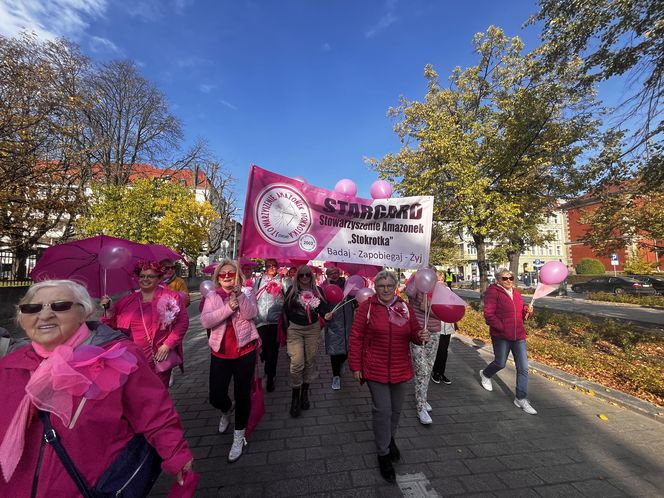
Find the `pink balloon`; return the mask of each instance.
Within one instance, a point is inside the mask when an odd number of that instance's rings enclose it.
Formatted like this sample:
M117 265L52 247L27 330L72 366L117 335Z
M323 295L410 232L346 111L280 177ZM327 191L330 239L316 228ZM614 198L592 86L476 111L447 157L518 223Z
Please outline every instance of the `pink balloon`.
M205 280L200 283L199 290L201 294L202 297L204 297L209 293L213 291L213 282L210 280Z
M423 293L428 293L432 291L438 281L437 275L435 271L431 269L427 268L423 268L418 270L415 274L414 280L416 289Z
M387 181L383 180L377 180L371 185L370 189L370 193L373 199L383 199L390 198L393 192L392 187Z
M121 246L113 246L109 245L101 248L98 257L100 266L105 269L116 269L125 266L131 259L132 253L128 248Z
M307 183L305 179L301 176L296 176L292 178L295 180L303 183Z
M348 287L350 285L354 285L355 288L349 291L348 294L352 296L356 296L357 292L361 289L366 287L366 283L364 278L359 275L353 275L348 278L345 285Z
M342 289L338 286L334 284L328 284L323 287L323 291L325 298L329 303L333 305L337 304L342 301L343 297L343 293Z
M449 323L454 323L460 321L463 317L465 313L465 306L461 305L451 304L432 304L431 309L432 313L438 318L444 322Z
M340 179L336 184L334 190L339 193L350 196L355 196L357 193L357 188L355 182L349 179Z
M558 284L564 281L569 273L566 265L559 261L550 261L545 263L540 270L540 279L542 283L550 285Z
M366 287L361 289L356 292L355 297L358 303L361 303L365 301L375 294L375 292L373 289L367 288Z

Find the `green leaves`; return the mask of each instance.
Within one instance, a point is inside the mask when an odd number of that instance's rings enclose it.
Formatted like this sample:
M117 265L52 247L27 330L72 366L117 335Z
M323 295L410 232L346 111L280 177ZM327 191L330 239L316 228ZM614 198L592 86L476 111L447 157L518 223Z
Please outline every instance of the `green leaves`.
M94 183L88 212L76 222L82 234L91 235L102 233L143 243L160 243L174 248L190 257L195 258L201 253L213 220L219 217L208 201L198 203L193 189L171 182L155 178L137 180L127 186L107 186Z

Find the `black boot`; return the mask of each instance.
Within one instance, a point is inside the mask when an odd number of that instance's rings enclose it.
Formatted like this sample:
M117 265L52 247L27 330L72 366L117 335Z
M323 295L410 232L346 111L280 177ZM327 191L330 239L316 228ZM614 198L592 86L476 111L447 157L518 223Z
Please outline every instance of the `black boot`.
M302 410L308 410L310 407L310 403L308 395L309 384L304 383L302 384L301 395L301 406Z
M267 392L272 392L275 390L274 377L269 375L267 377L266 388Z
M394 469L392 463L390 459L390 454L382 456L378 454L378 461L380 473L383 478L389 483L393 484L396 480Z
M392 438L389 445L389 453L390 459L394 462L396 462L400 460L400 451L396 445L394 439Z
M292 388L292 398L290 410L290 415L295 418L299 416L301 412L300 405L300 388Z

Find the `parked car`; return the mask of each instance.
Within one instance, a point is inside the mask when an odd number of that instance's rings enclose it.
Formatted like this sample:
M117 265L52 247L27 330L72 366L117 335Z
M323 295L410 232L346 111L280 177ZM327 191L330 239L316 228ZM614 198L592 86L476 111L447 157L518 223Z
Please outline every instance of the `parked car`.
M597 277L583 283L577 283L572 286L572 290L577 293L590 292L602 292L618 294L627 293L641 295L650 295L655 294L655 290L651 285L630 277L612 276L607 276L603 277Z
M633 278L636 279L653 287L656 293L660 295L664 295L664 277L660 276L648 275L634 275Z

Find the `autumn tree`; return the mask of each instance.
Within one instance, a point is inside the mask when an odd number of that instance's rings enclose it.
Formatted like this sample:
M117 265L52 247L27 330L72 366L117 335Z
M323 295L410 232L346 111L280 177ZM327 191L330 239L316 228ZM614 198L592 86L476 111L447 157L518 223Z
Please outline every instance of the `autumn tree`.
M108 185L124 185L129 182L135 164L146 163L159 167L179 170L188 168L206 152L206 143L201 139L188 149L183 151L183 135L181 121L170 112L167 100L161 91L151 82L142 76L133 60L117 60L101 64L90 78L87 90L94 104L86 112L85 140L90 152L90 163L99 169L94 172L96 177Z
M88 60L81 55L76 46L64 40L40 41L32 34L24 33L15 38L0 37L0 222L3 245L15 254L15 273L18 278L24 278L26 258L33 253L35 245L53 229L61 231L68 221L78 214L82 205L83 189L79 166L87 152L80 139L82 127L82 110L88 103L83 87L88 68Z
M236 181L229 171L225 169L219 161L212 159L200 163L196 163L193 168L194 176L198 183L200 175L200 181L205 183L205 200L208 201L218 215L213 221L207 237L206 254L210 255L218 252L223 241L235 236L236 224L234 218L237 213L237 201L235 195Z
M556 0L539 0L540 11L531 18L530 23L541 21L544 59L548 70L556 71L560 63L565 63L573 58L582 57L583 62L581 84L591 87L596 82L620 76L627 76L631 84L621 103L624 118L638 116L640 123L638 130L639 143L643 143L664 131L661 118L664 111L661 105L664 73L664 4L658 0L635 0L625 1L603 0L590 0L567 2Z
M195 192L187 186L157 178L151 179L138 179L130 184L121 186L115 185L94 184L88 212L77 221L77 225L82 234L90 236L102 233L142 243L159 243L175 249L192 259L204 252L208 233L212 223L218 216L208 201L196 201Z
M523 55L523 45L519 38L507 38L501 29L493 26L484 33L477 34L474 39L475 52L479 60L477 65L466 69L456 68L450 77L450 88L442 87L432 66L426 65L427 93L422 101L409 101L402 97L399 106L390 110L389 115L399 119L394 128L403 145L400 151L373 162L380 175L396 183L397 190L405 195L435 195L434 220L448 225L451 233L469 233L476 245L482 292L487 288L486 240L503 240L514 230L527 224L536 226L558 198L577 190L581 179L574 162L584 148L593 146L598 123L591 117L592 95L576 91L574 84L579 66L578 61L570 62L567 69L554 77L537 75L538 52Z

